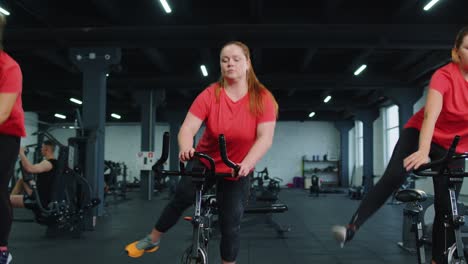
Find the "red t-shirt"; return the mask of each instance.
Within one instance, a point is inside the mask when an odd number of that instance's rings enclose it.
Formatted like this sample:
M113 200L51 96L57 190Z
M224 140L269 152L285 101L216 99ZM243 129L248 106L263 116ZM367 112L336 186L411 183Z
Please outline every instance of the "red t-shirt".
M0 134L11 135L21 137L27 136L26 135L24 123L24 112L22 106L22 75L21 70L19 66L16 61L11 58L6 52L0 51L0 93L17 93L18 95L10 114L8 118L0 127Z
M458 65L454 63L449 63L436 71L433 75L428 88L436 90L442 94L443 98L443 104L441 112L436 122L432 141L437 144L447 149L449 148L455 135L461 136L456 152L468 152L468 83L462 75ZM411 127L421 129L423 118L424 120L424 107L415 114L406 124L404 128Z
M248 94L235 102L228 97L222 88L219 95L219 102L216 101L215 88L220 85L217 83L211 85L199 94L188 111L205 122L205 130L196 148L196 151L204 153L210 156L214 159L217 173L230 173L232 169L225 165L221 159L219 148L218 139L219 134L225 134L227 153L230 160L236 163L242 162L255 142L258 123L276 121L276 111L273 99L268 93L264 93L263 98L264 109L263 114L257 117L250 112L249 105L249 98Z

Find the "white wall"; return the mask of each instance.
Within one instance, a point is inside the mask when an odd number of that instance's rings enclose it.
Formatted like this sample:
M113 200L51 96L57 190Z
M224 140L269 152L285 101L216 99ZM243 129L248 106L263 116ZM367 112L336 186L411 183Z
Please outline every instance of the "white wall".
M36 113L30 112L25 112L25 119L26 137L21 139L21 145L24 146L32 144L37 144L37 136L32 136L30 135L38 130L38 116Z
M256 165L256 170L261 170L267 166L271 177L278 177L282 179L284 184L292 181L293 177L298 176L302 176L301 167L302 156L320 155L321 160L323 155L328 153L328 158L337 157L338 160L340 156L340 143L339 132L332 122L278 122L276 126L274 141L272 147L260 162Z
M26 137L22 138L21 139L20 145L23 146L31 145L33 144L37 144L37 136L30 135L38 130L38 116L36 113L32 112L25 112L25 121ZM33 161L35 148L33 148L35 147L29 148L30 153L29 151L28 157L31 161L32 159ZM15 170L19 167L19 163L17 161L15 165ZM19 178L19 175L15 175L15 177L18 176Z
M340 145L339 132L331 122L278 122L275 132L274 141L272 147L260 162L256 165L256 170L261 170L267 166L271 177L278 177L282 179L284 184L291 182L294 176L301 176L301 160L303 155L320 155L322 159L324 154L328 154L330 158L334 156L339 158L340 154ZM141 127L137 124L129 124L127 125L107 125L105 132L105 159L120 162L125 162L128 167L128 176L130 181L134 177L139 178L139 171L135 168L136 154L140 149ZM158 123L156 127L156 136L155 143L156 157L160 153L162 141L162 134L170 129L168 125ZM74 130L64 129L58 129L51 132L61 143L66 143L68 138L74 136Z

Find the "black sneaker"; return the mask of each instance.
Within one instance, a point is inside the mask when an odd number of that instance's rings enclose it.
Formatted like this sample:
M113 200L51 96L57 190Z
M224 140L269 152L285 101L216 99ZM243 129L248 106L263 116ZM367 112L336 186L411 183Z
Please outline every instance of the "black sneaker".
M0 251L0 264L8 264L10 263L12 259L12 255L10 254L8 250L4 251Z
M343 248L345 243L349 241L353 238L355 231L355 229L348 225L349 226L333 226L332 228L332 232L335 238L340 244L341 248Z

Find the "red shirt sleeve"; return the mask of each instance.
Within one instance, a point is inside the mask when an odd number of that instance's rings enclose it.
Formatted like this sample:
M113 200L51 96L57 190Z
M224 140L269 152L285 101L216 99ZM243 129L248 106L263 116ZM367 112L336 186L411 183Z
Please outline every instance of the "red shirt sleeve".
M441 70L437 70L433 75L430 82L429 87L431 89L437 90L438 91L443 95L451 85L450 78L450 76L448 72Z
M191 113L202 120L205 120L208 116L210 108L210 105L212 93L209 87L199 94L193 102L189 110L190 114Z
M268 122L275 121L277 117L276 112L276 105L274 101L273 96L269 93L264 93L263 98L264 111L263 112L257 119L257 124L265 122Z
M0 77L0 93L20 93L22 89L22 75L20 69L18 65L14 65L5 69Z

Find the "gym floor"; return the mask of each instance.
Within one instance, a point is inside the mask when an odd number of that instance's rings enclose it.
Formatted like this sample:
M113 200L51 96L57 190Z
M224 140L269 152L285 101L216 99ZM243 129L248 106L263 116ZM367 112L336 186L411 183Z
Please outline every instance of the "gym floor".
M237 263L273 264L280 263L358 263L362 264L393 263L417 263L416 255L409 254L398 247L396 243L401 240L402 211L403 205L386 205L372 217L356 235L353 241L341 249L331 236L330 229L332 225L346 223L358 205L359 201L351 200L344 194L323 194L319 197L309 197L307 191L294 189L285 189L280 192L280 199L289 206L289 211L273 216L278 223L291 225L292 229L283 239L278 237L275 231L259 219L258 223L241 226L241 247ZM138 259L132 259L126 256L123 250L126 244L140 238L149 232L167 200L165 193L158 195L151 201L140 200L138 192L130 192L129 200L122 203L112 203L112 196L105 216L100 218L95 231L87 232L79 239L64 238L48 239L44 237L45 227L34 223L15 221L10 238L10 248L13 255L13 263L48 263L52 264L113 263L179 263L183 251L189 245L191 238L191 225L182 220L171 230L166 235L162 241L160 250L155 253L145 255ZM219 237L217 236L211 241L210 252L210 263L221 263L219 259ZM32 214L24 209L17 209L15 213L15 219L32 219ZM188 209L187 215L192 214L192 209Z

